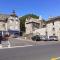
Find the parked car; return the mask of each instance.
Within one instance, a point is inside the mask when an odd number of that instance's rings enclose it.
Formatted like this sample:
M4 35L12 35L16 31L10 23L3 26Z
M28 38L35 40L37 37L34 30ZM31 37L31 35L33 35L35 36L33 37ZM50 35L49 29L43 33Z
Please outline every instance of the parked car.
M39 35L34 35L36 36L32 36L31 39L34 41L40 41L41 40Z
M58 41L58 37L56 36L49 36L48 40L51 41Z
M17 33L10 35L14 38L17 38L21 36Z
M41 41L48 41L48 36L42 35L40 37Z
M37 39L35 38L37 37L33 36L30 38L34 41Z
M0 31L0 45L1 43L1 42L4 38L3 34L2 36L2 31Z
M15 33L14 38L18 38L20 36L16 34Z
M2 31L0 31L0 43L1 45L1 41L6 41L9 36L7 33L5 35L4 31L2 35Z

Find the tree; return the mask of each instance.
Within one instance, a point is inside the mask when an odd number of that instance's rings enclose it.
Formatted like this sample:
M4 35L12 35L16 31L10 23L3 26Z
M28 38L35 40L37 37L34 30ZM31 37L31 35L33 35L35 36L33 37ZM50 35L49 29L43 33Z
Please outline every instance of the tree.
M23 32L25 32L25 24L26 18L30 17L38 19L40 17L34 14L28 14L26 15L25 15L21 17L20 18L20 30Z

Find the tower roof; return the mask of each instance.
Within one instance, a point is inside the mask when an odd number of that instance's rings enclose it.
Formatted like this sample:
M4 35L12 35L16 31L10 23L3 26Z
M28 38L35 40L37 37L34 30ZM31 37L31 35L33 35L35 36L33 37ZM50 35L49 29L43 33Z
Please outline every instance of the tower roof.
M10 16L17 17L18 17L16 14L15 10L13 10L11 14L10 15Z

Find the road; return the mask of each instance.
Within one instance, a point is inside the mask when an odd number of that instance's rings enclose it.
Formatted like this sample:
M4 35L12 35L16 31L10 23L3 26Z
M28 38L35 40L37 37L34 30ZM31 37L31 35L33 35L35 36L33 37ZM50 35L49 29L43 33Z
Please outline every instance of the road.
M60 43L56 43L58 44L45 45L38 46L24 47L17 48L5 49L0 49L0 60L49 60L53 57L60 57Z
M15 46L19 46L30 45L43 45L50 44L54 44L58 42L59 41L39 41L35 42L37 41L27 40L25 40L13 38L11 39L9 39L10 45L11 47Z

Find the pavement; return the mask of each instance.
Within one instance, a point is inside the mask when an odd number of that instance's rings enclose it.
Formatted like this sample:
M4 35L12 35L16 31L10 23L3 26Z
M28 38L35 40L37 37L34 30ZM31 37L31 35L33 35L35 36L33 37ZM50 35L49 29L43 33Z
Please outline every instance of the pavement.
M0 49L0 60L50 60L55 57L58 58L60 57L60 43L56 43L56 44L42 45L38 46L34 46L24 47L20 47L7 49Z
M6 48L17 47L28 46L32 46L30 45L34 46L47 45L53 44L60 43L59 41L39 41L35 42L37 41L28 40L17 38L9 38L9 45L7 42L3 42L1 46L0 44L0 49L3 48L8 47ZM7 47L7 45L8 45L8 46Z

